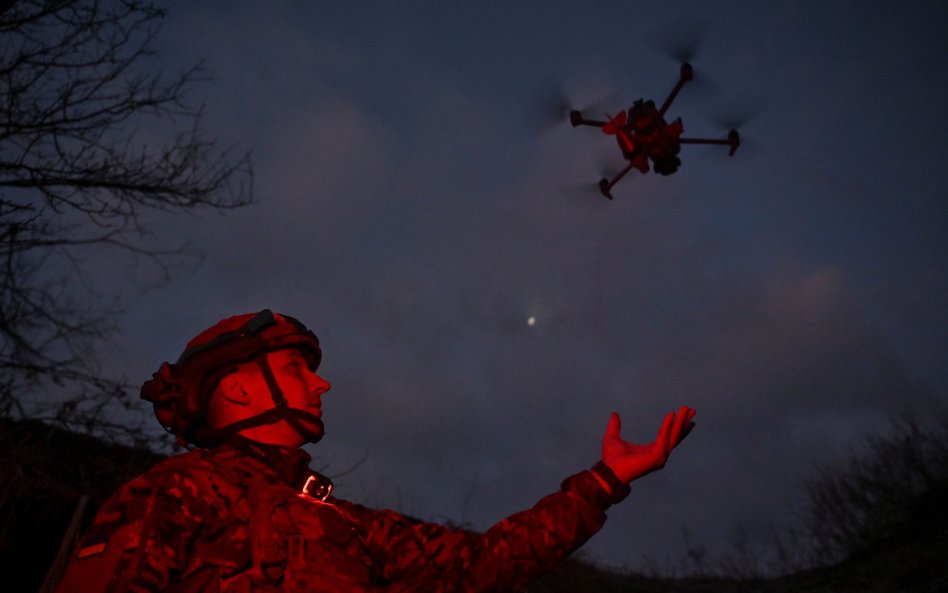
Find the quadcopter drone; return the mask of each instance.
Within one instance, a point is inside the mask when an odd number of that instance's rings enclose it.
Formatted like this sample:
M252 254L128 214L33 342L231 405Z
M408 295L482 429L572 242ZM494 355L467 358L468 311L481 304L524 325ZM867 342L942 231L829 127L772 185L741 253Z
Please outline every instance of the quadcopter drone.
M584 118L580 110L570 111L569 118L573 127L583 125L599 127L604 134L615 136L622 153L628 164L611 179L604 178L599 181L599 189L606 198L613 199L611 188L633 168L643 173L649 172L649 160L653 163L655 172L666 176L675 173L681 164L678 154L682 144L718 144L730 146L729 155L733 156L740 144L740 137L737 131L732 129L724 139L682 138L683 126L680 117L668 124L664 116L670 105L686 82L692 80L694 75L692 66L686 62L681 65L680 78L660 108L656 108L654 101L639 99L626 111L622 111L613 117L607 115L608 121L601 121Z

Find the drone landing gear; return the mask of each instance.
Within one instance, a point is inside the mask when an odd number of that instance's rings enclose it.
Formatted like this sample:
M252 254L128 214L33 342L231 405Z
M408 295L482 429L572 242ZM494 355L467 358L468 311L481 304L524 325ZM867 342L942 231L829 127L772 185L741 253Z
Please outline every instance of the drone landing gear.
M611 189L615 184L633 168L634 164L630 161L619 173L610 180L605 178L601 179L598 184L601 193L608 199L612 200Z
M599 185L600 192L606 197L611 200L614 199L610 192L612 184L608 179L604 178L600 180Z

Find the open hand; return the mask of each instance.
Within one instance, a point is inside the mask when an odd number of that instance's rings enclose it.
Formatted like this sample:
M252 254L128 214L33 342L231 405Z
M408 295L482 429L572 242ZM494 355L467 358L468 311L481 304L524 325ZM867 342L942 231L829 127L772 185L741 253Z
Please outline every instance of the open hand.
M654 442L640 446L624 440L620 437L621 419L615 411L611 415L602 442L602 460L616 475L622 482L626 483L664 467L672 450L676 446L688 435L695 425L693 421L696 411L684 405L676 412L670 412L665 418Z

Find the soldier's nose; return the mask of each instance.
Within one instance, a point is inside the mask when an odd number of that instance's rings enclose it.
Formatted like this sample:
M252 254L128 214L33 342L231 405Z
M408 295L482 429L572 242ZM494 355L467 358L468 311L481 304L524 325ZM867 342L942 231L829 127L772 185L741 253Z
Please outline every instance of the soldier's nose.
M330 390L331 386L325 379L314 373L309 377L309 389L312 394L316 395L320 395Z

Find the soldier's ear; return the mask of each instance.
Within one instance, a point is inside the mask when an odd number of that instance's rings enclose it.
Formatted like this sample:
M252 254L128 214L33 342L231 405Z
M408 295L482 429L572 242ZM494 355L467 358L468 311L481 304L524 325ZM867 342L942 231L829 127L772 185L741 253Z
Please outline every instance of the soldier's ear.
M248 405L250 402L250 395L246 389L239 373L231 373L223 377L219 383L219 391L227 400L235 404L242 405Z

